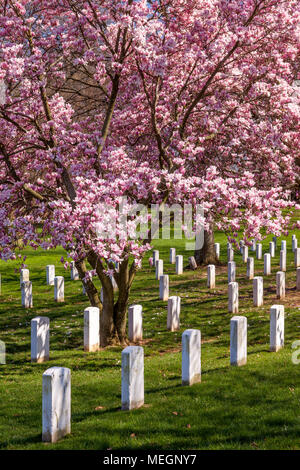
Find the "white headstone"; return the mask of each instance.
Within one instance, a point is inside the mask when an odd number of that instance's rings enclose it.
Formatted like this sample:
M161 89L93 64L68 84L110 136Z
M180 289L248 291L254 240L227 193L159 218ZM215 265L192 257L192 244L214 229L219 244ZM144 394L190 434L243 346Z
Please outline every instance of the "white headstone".
M5 365L6 363L6 348L5 341L4 343L1 339L0 341L0 365Z
M294 263L296 268L300 267L300 248L296 248L294 252Z
M248 257L247 260L247 270L246 275L249 280L252 280L254 277L254 258L252 257Z
M70 369L62 367L51 367L43 373L43 382L42 386L43 390L42 405L42 441L54 443L71 432L71 373Z
M276 352L284 346L284 305L273 305L270 310L270 351Z
M79 276L79 274L74 261L72 261L71 264L71 280L72 280L76 281L80 279Z
M281 250L280 253L280 270L284 272L286 271L286 250Z
M235 316L231 319L230 326L230 364L233 366L244 366L247 362L247 318L243 316Z
M210 289L214 289L215 287L215 265L208 265L207 270L207 287Z
M163 260L159 259L156 262L156 267L155 265L156 271L156 280L159 280L160 278L163 274Z
M122 352L122 392L121 396L122 406L122 410L130 410L141 407L144 403L144 352L142 347L136 346L127 346Z
M233 261L229 262L228 263L228 283L233 282L235 281L236 275L236 263Z
M60 276L56 276L54 279L54 300L58 302L64 302L64 277Z
M48 317L36 317L31 320L31 362L41 363L49 360L49 344L50 334L49 329L50 325L50 321Z
M183 274L183 256L181 255L177 255L176 258L176 274L179 275Z
M287 247L287 243L286 240L282 240L281 243L281 250L282 250L286 251Z
M292 236L294 237L292 240L292 251L295 252L296 248L297 250L298 244L296 236Z
M216 243L214 244L216 259L219 260L220 258L220 243Z
M231 313L238 313L239 304L239 300L238 283L236 282L230 282L228 285L228 311Z
M25 308L32 308L33 306L32 286L32 282L28 281L24 281L21 286L22 306Z
M129 307L128 314L128 336L130 341L135 342L139 341L143 339L143 327L142 306L140 305L133 305Z
M197 264L194 256L190 257L189 258L189 263L190 269L195 270L197 269Z
M258 260L262 259L262 244L258 243L257 242L256 249L256 257Z
M20 287L21 287L23 282L28 282L29 280L29 269L21 269L20 272Z
M256 250L256 240L254 239L252 240L251 251L255 252Z
M167 301L169 297L169 276L167 275L163 275L161 276L160 277L159 292L159 296L160 300Z
M99 350L100 342L100 315L99 308L90 306L84 310L84 351L90 352L94 352Z
M153 253L153 263L156 268L156 262L159 258L159 252L158 250L154 250Z
M181 298L178 296L172 296L168 298L168 303L167 324L167 329L171 331L175 331L179 329L180 327L180 316L181 302Z
M259 277L254 277L253 282L253 300L254 306L259 307L263 305L263 277L261 277L257 276Z
M274 242L270 242L269 245L269 252L272 258L273 257L275 256L275 246Z
M200 330L193 329L189 329L184 331L182 335L182 385L191 385L201 382L201 334Z
M227 255L228 261L229 262L234 260L234 250L231 248L230 247L227 251Z
M174 248L170 248L170 253L169 260L171 264L175 264L176 253L176 249Z
M244 251L245 244L244 240L240 240L239 245L240 253L243 254L243 249Z
M246 263L248 258L248 246L245 246L244 245L242 254L243 258L243 262Z
M270 275L271 273L271 257L270 253L265 253L264 256L264 275Z
M118 291L118 286L113 274L112 275L111 273L110 278L112 284L113 290L114 292Z
M47 285L54 285L55 271L55 266L53 265L50 265L46 266L46 279Z
M285 272L280 271L276 273L276 291L277 299L284 299L285 297Z
M273 244L274 242L274 248L276 252L277 246L277 238L275 235L272 239Z

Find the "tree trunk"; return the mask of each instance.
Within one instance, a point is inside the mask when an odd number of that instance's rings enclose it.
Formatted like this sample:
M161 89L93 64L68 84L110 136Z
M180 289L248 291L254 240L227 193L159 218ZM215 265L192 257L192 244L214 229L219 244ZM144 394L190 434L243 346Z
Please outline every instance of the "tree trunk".
M120 265L119 272L115 274L114 278L118 286L118 293L114 293L112 281L103 271L100 262L90 255L88 259L92 267L96 270L102 286L102 301L100 300L98 291L91 279L84 281L85 275L87 271L84 260L76 262L76 266L89 298L91 305L99 308L100 312L100 346L104 347L117 344L126 345L127 341L126 331L128 302L129 294L135 272L133 265L129 271L128 260L124 260ZM115 295L119 296L115 302Z
M199 250L195 250L195 252L194 256L196 260L198 266L203 265L214 264L218 264L218 261L215 253L214 240L214 234L213 230L209 231L204 230L204 240L203 247Z

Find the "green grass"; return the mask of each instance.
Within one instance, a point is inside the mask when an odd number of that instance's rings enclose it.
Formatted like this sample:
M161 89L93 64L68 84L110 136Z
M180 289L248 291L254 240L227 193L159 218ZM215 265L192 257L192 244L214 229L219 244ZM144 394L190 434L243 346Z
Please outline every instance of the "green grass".
M158 300L158 282L146 259L142 269L138 274L131 293L130 303L142 303L144 316L145 388L145 406L131 412L120 411L121 389L121 348L116 347L94 353L83 353L83 310L88 304L80 283L70 280L69 272L65 272L59 260L64 253L60 250L42 252L26 250L34 294L34 309L22 309L18 274L14 271L18 262L0 263L2 278L2 294L0 300L0 339L7 344L7 364L0 366L0 449L159 449L170 450L193 449L300 449L300 366L291 362L291 342L300 339L300 293L295 290L296 275L291 248L291 234L287 237L288 243L287 282L287 298L282 303L286 306L285 348L277 353L269 353L269 308L276 302L275 274L279 269L279 247L272 261L272 275L264 278L264 307L255 309L252 304L252 281L246 280L246 265L242 263L241 255L236 253L240 299L240 314L248 317L248 364L238 369L229 365L230 329L230 315L227 310L226 238L218 232L215 240L221 243L221 260L223 265L217 268L217 288L209 293L206 284L206 267L191 273L187 268L182 276L175 276L175 267L167 262L171 245L184 255L184 266L188 265L189 252L184 251L184 240L158 240L155 245L164 261L164 272L170 275L170 295L181 295L182 303L180 331L173 333L166 331L167 303ZM69 367L72 372L72 434L55 444L41 443L42 373L53 365ZM199 328L202 335L202 383L189 387L181 387L181 335L186 328ZM47 364L30 364L30 319L38 315L50 316L51 336L51 358ZM56 304L53 300L53 287L47 286L45 268L46 264L56 264L56 274L65 276L65 304ZM264 262L255 260L255 275L262 275ZM264 243L263 252L268 250L269 237Z

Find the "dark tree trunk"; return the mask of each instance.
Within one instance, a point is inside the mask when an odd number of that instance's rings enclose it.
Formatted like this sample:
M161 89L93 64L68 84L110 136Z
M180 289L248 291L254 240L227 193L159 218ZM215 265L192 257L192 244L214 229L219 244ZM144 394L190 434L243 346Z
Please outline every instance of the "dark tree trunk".
M218 264L218 261L215 253L214 240L214 234L213 229L211 232L207 231L204 231L204 241L203 246L200 250L195 250L195 254L194 255L198 266L203 265L214 264Z
M102 273L94 257L90 256L89 261L91 265L97 272L102 285L102 301L100 300L98 292L92 280L83 281L87 270L84 260L76 262L76 266L87 293L91 306L95 306L99 308L100 312L100 346L103 347L116 344L127 345L127 339L126 329L127 321L127 311L129 294L135 271L133 266L129 271L128 261L124 261L120 266L119 272L115 274L115 280L118 286L118 292L114 293L112 281L107 275ZM117 300L114 299L117 295Z

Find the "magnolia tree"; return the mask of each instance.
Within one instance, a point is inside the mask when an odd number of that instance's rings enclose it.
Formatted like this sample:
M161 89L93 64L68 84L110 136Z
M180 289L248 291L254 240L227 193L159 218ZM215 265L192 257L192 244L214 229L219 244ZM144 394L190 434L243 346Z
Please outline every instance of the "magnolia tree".
M293 204L289 195L299 198L300 96L294 86L299 71L300 33L300 0L31 0L0 0L0 79L2 86L0 110L0 257L5 260L14 259L19 240L34 248L64 247L68 255L64 261L74 260L92 305L99 307L101 312L101 346L126 341L126 314L129 292L136 272L150 247L152 234L149 229L138 238L134 235L137 222L144 223L149 216L137 206L200 205L204 212L201 222L205 230L204 245L197 253L198 262L214 262L213 228L223 229L235 241L242 226L244 240L261 239L261 232L279 234L286 230ZM97 275L102 286L102 301L93 281ZM113 278L119 289L114 293Z

